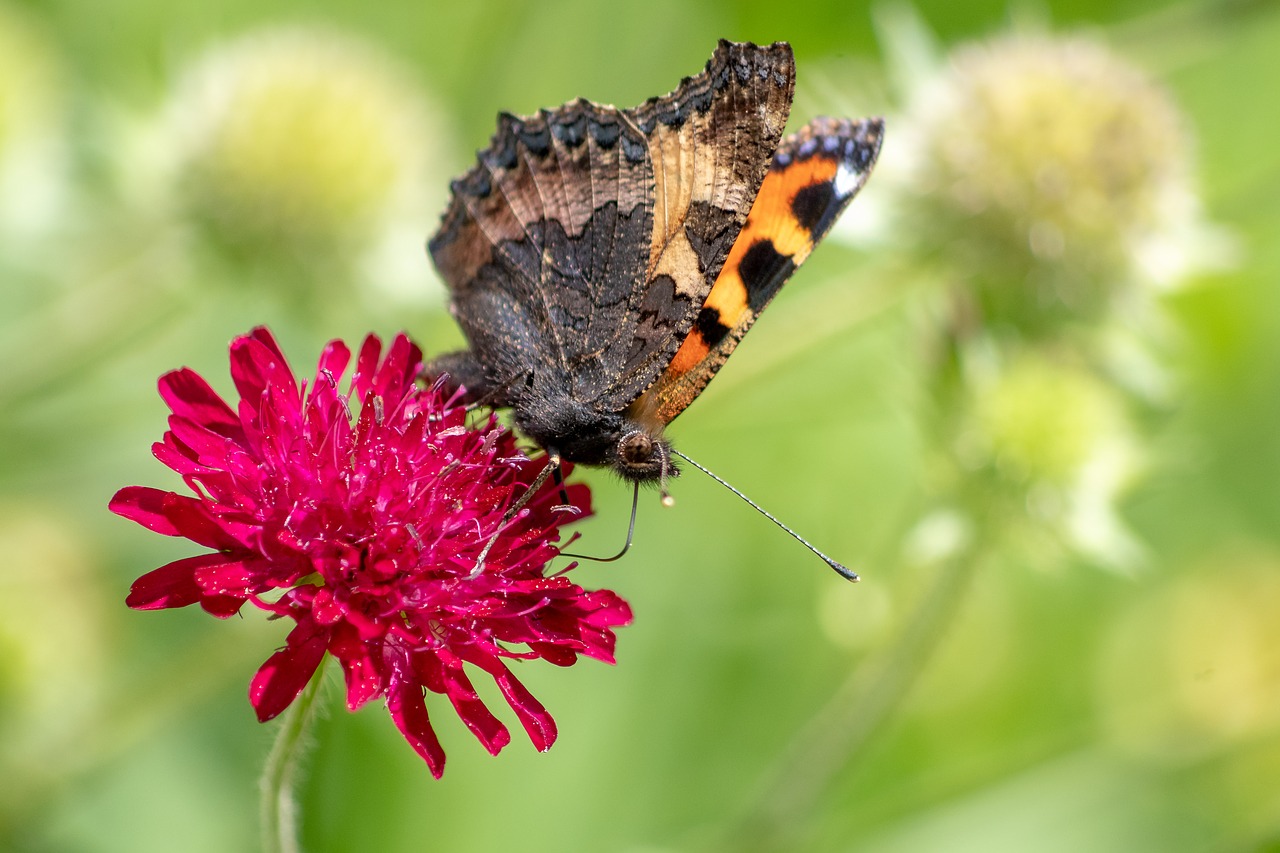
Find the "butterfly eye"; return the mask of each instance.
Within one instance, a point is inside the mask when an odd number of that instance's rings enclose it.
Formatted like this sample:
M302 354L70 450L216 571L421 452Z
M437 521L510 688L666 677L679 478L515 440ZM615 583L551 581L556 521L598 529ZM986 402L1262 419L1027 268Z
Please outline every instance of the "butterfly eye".
M652 461L654 454L654 442L648 434L640 431L633 431L624 436L619 447L619 455L624 463L630 465L646 465Z

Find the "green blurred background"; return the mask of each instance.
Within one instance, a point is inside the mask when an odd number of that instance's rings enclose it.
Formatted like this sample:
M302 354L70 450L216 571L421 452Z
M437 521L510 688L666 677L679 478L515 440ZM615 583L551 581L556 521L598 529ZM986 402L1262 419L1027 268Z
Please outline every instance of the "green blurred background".
M177 485L148 452L165 427L154 379L185 363L227 391L226 342L258 323L270 325L302 373L327 339L406 329L434 353L460 343L421 245L443 206L448 178L466 169L501 108L523 113L580 96L627 106L666 90L704 63L717 38L791 41L798 59L797 119L822 111L890 115L884 165L855 204L869 219L892 205L895 134L915 30L933 34L937 52L1018 29L1088 36L1149 75L1182 112L1203 216L1227 251L1151 303L1162 331L1149 366L1163 391L1141 396L1113 360L1106 380L1124 399L1142 460L1108 508L1125 530L1126 557L1027 536L947 549L947 528L1036 531L1033 492L997 501L937 474L948 399L921 342L931 303L918 295L939 264L893 234L828 239L672 435L679 445L865 576L849 586L715 484L690 472L675 484L676 508L643 501L635 547L623 562L580 567L578 582L619 590L637 616L619 635L619 664L519 670L557 719L561 739L544 755L520 739L491 759L439 701L428 700L450 763L436 782L376 706L350 716L331 688L300 794L303 847L313 850L922 850L1175 851L1280 849L1280 246L1280 6L1270 3L1054 2L1011 12L1006 3L686 2L223 2L8 0L0 8L0 354L0 544L0 774L0 849L19 851L244 851L257 846L257 777L274 729L256 723L244 693L251 674L285 636L255 612L222 624L195 611L131 613L122 602L132 579L195 549L109 515L106 501L124 484ZM356 170L304 137L273 151L269 125L300 91L356 118L310 129L370 160ZM629 490L591 472L599 516L582 526L581 550L610 553L624 535ZM257 49L269 68L240 129L209 123L226 105L208 84L251 66ZM228 199L240 190L282 209L262 217ZM296 185L272 157L305 161Z

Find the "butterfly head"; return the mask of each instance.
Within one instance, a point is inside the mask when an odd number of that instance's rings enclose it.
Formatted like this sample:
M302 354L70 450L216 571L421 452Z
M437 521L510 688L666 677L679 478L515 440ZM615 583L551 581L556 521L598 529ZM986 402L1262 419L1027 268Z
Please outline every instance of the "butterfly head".
M626 480L638 483L658 483L664 503L670 501L666 486L667 480L680 474L674 463L670 443L637 425L628 425L617 442L613 467Z
M636 428L626 431L618 441L616 451L615 468L624 478L634 481L647 481L662 478L668 474L670 467L670 446L664 439L656 438L643 429Z

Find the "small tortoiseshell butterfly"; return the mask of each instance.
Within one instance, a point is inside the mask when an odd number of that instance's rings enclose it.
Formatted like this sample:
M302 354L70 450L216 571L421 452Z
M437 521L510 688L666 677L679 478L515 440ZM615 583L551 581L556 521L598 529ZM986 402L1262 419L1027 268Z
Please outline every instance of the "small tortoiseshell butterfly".
M684 79L675 91L625 111L580 99L528 117L500 114L494 139L467 174L452 183L452 200L428 249L451 294L451 308L471 348L437 358L426 367L427 375L449 374L473 399L512 409L516 425L547 452L551 460L610 466L630 482L662 481L676 473L663 431L707 386L758 316L865 182L880 149L883 121L818 118L782 139L793 96L795 70L791 47L782 41L768 46L721 41L702 73Z

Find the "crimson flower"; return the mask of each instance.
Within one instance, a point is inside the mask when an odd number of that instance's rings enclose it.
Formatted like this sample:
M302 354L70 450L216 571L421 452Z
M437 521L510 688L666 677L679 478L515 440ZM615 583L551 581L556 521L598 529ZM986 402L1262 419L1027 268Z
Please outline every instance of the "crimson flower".
M614 628L631 621L629 605L610 590L588 591L545 567L558 552L559 525L574 514L557 506L560 489L549 482L508 521L503 517L544 465L527 458L495 418L470 426L457 394L439 383L427 389L415 383L422 351L400 334L383 356L381 340L371 335L362 343L346 393L338 389L352 354L339 340L326 346L310 388L296 379L270 332L260 327L230 344L231 373L241 401L233 409L195 372L183 368L160 377L159 392L172 411L164 438L153 446L155 457L181 475L193 496L139 486L122 488L109 503L112 511L159 533L187 538L212 552L173 561L134 581L127 605L144 610L198 605L218 618L233 616L246 603L295 622L284 647L268 658L253 678L248 695L260 721L274 718L301 693L327 652L341 663L350 710L382 696L397 727L438 778L446 759L429 720L423 689L447 696L463 722L493 755L511 741L509 731L483 703L470 681L467 664L492 677L537 749L548 749L556 737L555 721L507 667L506 659L541 659L566 667L580 654L613 663ZM569 502L581 514L590 513L588 488L568 485ZM493 541L479 569L478 556Z

